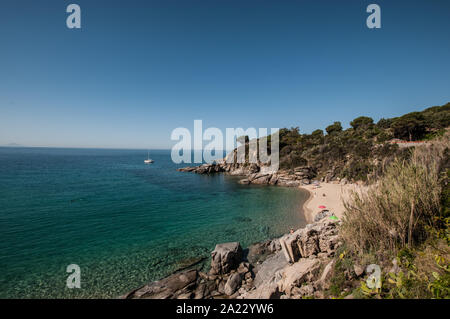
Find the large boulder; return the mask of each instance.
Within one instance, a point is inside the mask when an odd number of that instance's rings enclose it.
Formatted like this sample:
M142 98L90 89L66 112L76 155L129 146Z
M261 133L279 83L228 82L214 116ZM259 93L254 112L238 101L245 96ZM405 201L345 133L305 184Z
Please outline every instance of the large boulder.
M177 273L158 281L152 282L124 296L124 298L129 299L135 298L156 299L183 298L191 295L192 291L195 287L198 274L196 270L188 270L183 272Z
M233 295L241 284L241 274L239 273L235 273L230 276L225 284L224 289L225 294L229 296Z
M277 174L273 174L270 179L269 182L270 185L276 185L278 181L278 177Z
M307 258L314 255L318 255L321 253L328 256L332 256L340 244L337 232L338 221L328 219L327 217L317 222L309 224L304 228L299 229L292 234L288 234L280 238L280 242L282 250L288 262L292 263L297 261L301 258Z
M271 299L279 295L277 283L273 281L272 281L264 283L255 289L249 291L241 296L242 299Z
M303 231L301 235L299 237L297 243L300 253L302 257L308 257L317 253L320 252L319 241L319 232L315 229L311 229L309 230Z
M336 261L332 260L328 262L328 263L325 267L322 273L318 282L318 285L323 289L329 289L330 287L330 282L333 271L333 269L335 262Z
M287 264L287 262L282 252L277 252L277 253L269 257L261 264L256 267L256 275L254 281L254 286L257 288L265 283L273 281L276 282L275 274L279 271L283 269Z
M214 250L211 254L212 258L211 263L211 274L225 274L238 267L241 261L243 256L243 252L239 242L232 242L228 243L217 244Z
M250 178L252 184L268 184L271 178L271 176L270 174L266 174L256 173L257 174L252 174Z
M287 264L287 262L282 252L278 252L273 255L269 257L261 264L257 266L256 270L256 274L255 278L253 282L255 289L249 291L242 295L241 298L246 299L269 299L279 297L278 285L277 283L281 278L281 272Z
M298 248L297 241L298 243L298 236L297 232L292 234L288 234L282 237L281 237L279 241L282 249L282 251L287 261L291 263L295 262L301 257L300 252Z
M292 288L296 287L300 287L304 282L309 282L313 281L318 274L320 269L320 261L316 258L303 258L297 262L284 268L281 274L282 279L278 281L278 290L285 293L290 296Z
M315 290L314 289L313 285L309 284L298 287L296 287L292 288L291 293L291 298L294 299L298 299L302 298L306 296L311 296L313 295Z

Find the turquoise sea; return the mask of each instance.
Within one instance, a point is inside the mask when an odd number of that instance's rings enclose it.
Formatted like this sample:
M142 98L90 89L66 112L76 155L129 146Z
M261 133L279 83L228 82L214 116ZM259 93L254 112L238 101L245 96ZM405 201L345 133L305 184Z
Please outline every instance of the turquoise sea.
M198 257L205 257L204 268L208 267L209 256L216 243L238 240L243 246L286 233L291 226L300 226L305 223L300 209L308 194L303 190L279 187L239 185L238 178L220 174L209 176L178 172L176 168L187 165L175 165L170 158L170 151L156 150L149 152L156 163L149 165L143 164L148 151L142 150L23 148L0 148L0 298L103 298L116 297L149 281L159 279ZM66 266L77 263L81 269L81 289L66 289Z

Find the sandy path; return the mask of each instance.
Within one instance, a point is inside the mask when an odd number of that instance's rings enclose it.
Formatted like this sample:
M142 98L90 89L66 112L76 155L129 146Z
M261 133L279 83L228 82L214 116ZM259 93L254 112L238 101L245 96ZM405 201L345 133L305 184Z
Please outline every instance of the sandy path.
M321 204L328 209L341 219L345 210L343 200L348 200L352 191L361 191L366 187L355 184L324 183L320 183L321 188L315 188L315 185L307 185L300 187L310 192L310 196L303 206L305 217L308 223L312 222L315 215L322 210L318 208Z

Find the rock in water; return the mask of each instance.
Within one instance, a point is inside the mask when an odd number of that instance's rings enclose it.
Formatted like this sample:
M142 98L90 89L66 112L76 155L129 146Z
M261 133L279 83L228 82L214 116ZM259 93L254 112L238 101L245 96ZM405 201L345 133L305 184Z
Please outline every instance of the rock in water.
M124 298L128 299L137 298L158 299L179 298L177 297L183 298L187 297L191 295L191 290L195 285L197 278L197 270L190 270L178 273L177 273L158 281L152 282L124 296Z
M217 244L214 250L211 254L212 255L211 266L211 272L215 274L224 274L229 272L233 269L237 268L241 261L243 256L243 252L239 242L232 242L228 243Z

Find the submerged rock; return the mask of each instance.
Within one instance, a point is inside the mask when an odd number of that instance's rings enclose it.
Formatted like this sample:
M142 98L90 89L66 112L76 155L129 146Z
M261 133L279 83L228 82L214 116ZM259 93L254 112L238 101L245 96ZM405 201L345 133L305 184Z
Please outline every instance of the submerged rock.
M196 282L198 273L197 274L197 270L190 270L178 273L177 273L158 281L152 282L124 296L125 299L141 298L148 299L166 299L171 298L186 297L192 293L191 289L192 289Z
M306 296L323 297L323 292L319 289L328 289L330 285L330 279L333 273L334 261L330 259L335 253L341 243L338 238L338 226L341 221L323 218L318 221L297 230L278 239L270 240L254 244L249 247L244 260L244 254L239 242L219 243L211 254L211 270L207 273L200 272L194 269L189 270L185 269L161 280L150 283L129 293L121 298L150 298L154 299L181 298L185 299L226 298L256 299L277 298L287 298L298 299ZM181 266L191 267L201 262L201 258L182 261ZM362 270L355 265L354 271L358 277ZM321 268L325 269L320 273Z

